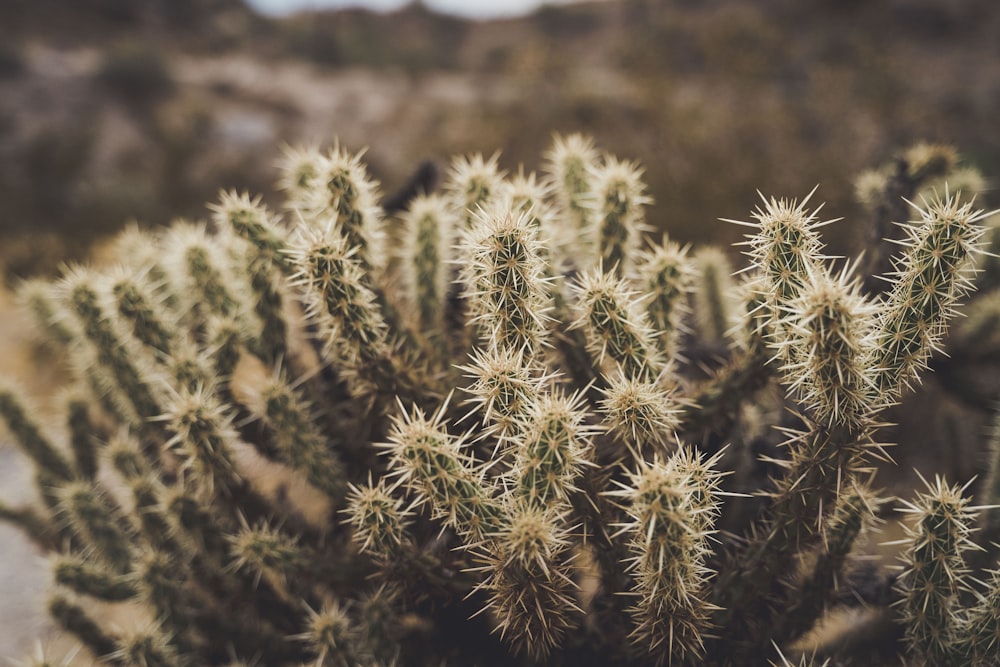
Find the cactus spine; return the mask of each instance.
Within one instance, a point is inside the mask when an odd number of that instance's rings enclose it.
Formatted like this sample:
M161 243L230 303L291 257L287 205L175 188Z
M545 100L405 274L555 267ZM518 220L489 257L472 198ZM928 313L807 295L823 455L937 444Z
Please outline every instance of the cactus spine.
M523 168L508 177L498 155L457 158L443 190L411 199L398 236L391 233L360 152L288 148L280 175L286 215L273 214L256 196L227 191L211 209L212 224L178 222L161 235L130 229L117 242L120 264L113 269L71 268L58 283L26 282L21 295L54 350L65 349L79 386L68 394L65 438L13 384L0 387L1 421L37 470L38 506L0 503L0 514L54 554L51 616L101 664L190 665L594 664L685 665L792 664L783 656L859 664L869 658L858 641L800 651L814 628L861 597L902 641L890 648L919 663L986 665L996 661L998 577L989 561L976 564L971 499L939 479L907 506L914 519L903 542L904 569L894 588L878 564L867 574L887 592L878 598L854 567L860 537L874 525L879 501L868 482L869 460L886 407L907 400L971 283L985 218L967 196L924 194L879 293L851 260L839 265L824 255L819 214L808 202L764 197L748 224L748 271L737 285L727 254L645 239L647 196L639 165L597 152L590 140L577 135L553 141L543 179ZM953 155L930 148L907 155L909 184L919 189L956 170ZM136 618L124 628L103 620L101 604L127 605ZM888 197L883 181L867 189L874 199Z

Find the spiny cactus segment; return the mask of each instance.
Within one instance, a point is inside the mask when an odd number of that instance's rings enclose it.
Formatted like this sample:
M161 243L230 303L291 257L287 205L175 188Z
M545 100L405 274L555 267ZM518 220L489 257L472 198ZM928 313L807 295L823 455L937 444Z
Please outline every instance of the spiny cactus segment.
M186 666L236 665L615 664L632 665L867 664L862 629L837 644L807 646L808 632L861 598L900 641L877 655L903 653L926 664L987 665L997 662L1000 587L994 563L974 564L976 526L966 489L937 480L905 506L911 516L895 587L881 566L859 567L858 545L875 526L880 501L869 483L870 456L884 411L916 385L971 284L986 217L953 183L977 185L949 150L927 145L904 154L905 168L869 175L859 186L879 220L903 206L883 204L905 185L914 215L876 291L856 263L824 256L819 210L803 200L764 198L747 223L747 270L735 273L729 253L646 238L648 197L639 164L600 153L586 136L555 137L540 175L523 168L507 175L498 154L456 157L441 192L420 193L390 222L362 157L343 148L287 148L280 168L281 214L247 192L225 191L210 208L210 223L180 221L160 233L131 227L113 244L118 260L111 268L70 267L59 281L25 281L19 298L74 377L62 429L15 384L0 384L0 422L36 470L37 505L0 502L0 517L19 526L51 556L55 591L47 607L55 622L99 664ZM986 506L981 526L986 543L996 535L996 513ZM127 622L105 621L106 606L122 606ZM989 505L998 497L995 469L984 489Z

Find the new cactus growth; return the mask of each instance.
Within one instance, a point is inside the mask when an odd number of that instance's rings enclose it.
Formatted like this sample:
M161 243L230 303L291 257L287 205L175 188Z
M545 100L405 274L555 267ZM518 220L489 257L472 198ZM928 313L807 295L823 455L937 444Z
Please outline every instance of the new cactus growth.
M880 500L870 484L870 459L886 408L907 401L940 346L959 300L969 294L986 215L942 183L936 195L924 189L949 174L974 185L951 152L930 146L905 154L905 169L868 176L862 185L878 221L906 204L882 205L905 185L914 213L901 241L878 291L856 263L824 257L819 212L805 200L764 198L748 225L746 276L734 280L731 256L716 248L694 250L645 238L647 197L638 164L599 153L588 138L555 138L543 175L502 172L499 155L456 158L443 191L413 197L393 235L361 156L343 149L287 149L280 179L287 211L281 216L247 193L223 192L207 223L180 222L160 235L131 228L114 244L121 256L112 269L73 267L56 283L26 282L20 296L54 350L63 349L79 386L67 394L65 439L14 384L0 385L0 421L36 469L39 505L0 503L0 517L19 526L53 558L52 619L99 664L118 665L604 665L890 664L898 652L913 664L997 664L1000 583L992 550L978 549L969 489L938 481L906 505L914 518L900 547L904 564L895 584L885 564L856 568L860 537L874 531ZM861 599L889 630L878 649L866 649L861 628L850 641L809 645L810 632ZM994 442L981 534L995 540L998 456ZM988 345L994 294L956 338ZM125 608L129 622L105 622L102 604Z

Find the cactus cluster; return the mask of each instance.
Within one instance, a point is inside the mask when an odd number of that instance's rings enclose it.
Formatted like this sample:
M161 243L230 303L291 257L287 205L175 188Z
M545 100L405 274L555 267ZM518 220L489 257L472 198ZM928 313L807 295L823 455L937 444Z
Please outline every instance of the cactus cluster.
M876 291L858 265L824 256L819 211L808 202L764 197L747 226L747 269L737 272L719 248L691 249L647 236L647 197L638 165L599 152L587 137L556 137L541 174L504 174L496 156L456 157L441 192L420 194L394 219L385 215L361 157L342 148L289 150L280 169L286 209L276 213L248 194L223 192L206 223L180 222L161 232L130 229L117 240L114 267L69 267L58 281L26 281L19 292L51 348L70 366L77 389L66 395L66 434L43 425L38 411L12 383L0 388L0 420L35 465L40 503L0 510L53 556L52 618L102 665L248 665L617 664L656 665L865 664L903 653L917 664L994 665L1000 652L1000 574L972 561L977 512L965 491L937 480L905 506L913 518L901 547L902 568L858 565L858 536L874 531L880 500L869 479L884 411L904 398L943 341L958 300L970 293L987 215L945 183L917 199L921 187L956 170L954 154L933 146L913 150L904 166L867 175L858 190L904 232ZM885 636L810 642L809 633L839 610L861 604L877 610ZM915 202L906 218L890 216L902 187ZM987 491L997 496L998 455ZM110 608L126 610L111 623L103 620ZM1000 524L986 511L983 526Z

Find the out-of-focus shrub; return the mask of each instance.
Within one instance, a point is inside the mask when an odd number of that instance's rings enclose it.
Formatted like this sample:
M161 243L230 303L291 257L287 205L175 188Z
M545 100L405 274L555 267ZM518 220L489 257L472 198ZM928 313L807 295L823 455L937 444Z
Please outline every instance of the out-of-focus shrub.
M22 74L26 67L24 59L21 53L17 50L15 46L8 44L0 44L0 79L16 77Z
M163 54L154 48L133 43L127 43L115 47L107 52L97 74L98 81L110 92L125 102L134 105L143 106L160 100L170 95L175 90L175 83L166 58Z
M419 4L413 4L388 17L364 10L349 10L332 14L311 14L294 17L285 24L285 45L290 52L322 65L335 66L364 66L378 68L396 67L415 73L432 69L451 69L458 66L458 50L467 29L467 23L453 17L435 14Z

